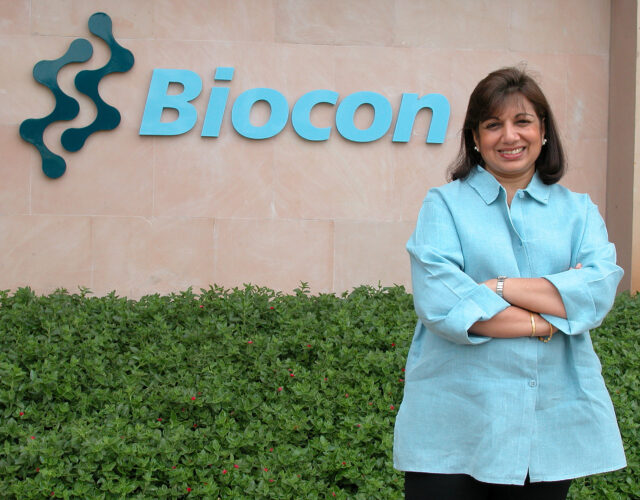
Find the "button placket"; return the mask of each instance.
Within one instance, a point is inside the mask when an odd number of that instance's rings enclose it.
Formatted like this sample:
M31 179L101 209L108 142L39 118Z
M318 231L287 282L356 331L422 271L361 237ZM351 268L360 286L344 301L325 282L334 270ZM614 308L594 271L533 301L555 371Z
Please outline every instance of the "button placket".
M531 277L532 268L525 243L526 239L526 225L524 219L524 204L527 203L524 191L519 191L517 196L513 198L511 209L509 215L511 225L518 240L514 239L514 249L516 256L521 277Z

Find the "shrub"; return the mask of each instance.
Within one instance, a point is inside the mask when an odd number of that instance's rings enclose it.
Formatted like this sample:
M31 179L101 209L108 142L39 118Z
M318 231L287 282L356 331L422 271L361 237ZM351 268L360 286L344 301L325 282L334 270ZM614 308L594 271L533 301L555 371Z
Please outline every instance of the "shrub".
M614 306L600 327L591 333L594 347L600 358L603 369L602 373L612 398L616 411L624 445L628 466L624 469L605 474L578 479L573 482L568 498L572 500L595 499L615 499L624 500L640 498L640 380L639 376L640 358L640 294L630 296L627 292L618 296Z
M402 397L403 369L415 321L411 296L401 287L382 288L360 287L347 294L312 296L304 284L289 296L253 286L229 290L214 286L195 295L191 290L165 296L151 295L136 301L114 295L93 298L85 288L75 295L62 290L40 297L27 288L0 293L0 488L3 498L187 498L312 498L389 499L402 497L402 474L392 468L393 421ZM572 498L640 498L638 471L638 351L640 300L623 294L610 315L593 337L605 369L604 374L616 406L629 460L628 469L576 481L571 491Z

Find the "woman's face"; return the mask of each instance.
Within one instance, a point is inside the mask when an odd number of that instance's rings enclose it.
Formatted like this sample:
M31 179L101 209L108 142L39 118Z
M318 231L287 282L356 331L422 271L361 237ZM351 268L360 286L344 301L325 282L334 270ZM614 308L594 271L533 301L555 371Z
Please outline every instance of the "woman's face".
M541 151L545 130L544 124L537 115L531 102L524 96L517 94L507 100L505 104L498 114L481 122L474 136L475 143L485 163L485 168L495 176L498 180L531 177L535 170L535 162Z

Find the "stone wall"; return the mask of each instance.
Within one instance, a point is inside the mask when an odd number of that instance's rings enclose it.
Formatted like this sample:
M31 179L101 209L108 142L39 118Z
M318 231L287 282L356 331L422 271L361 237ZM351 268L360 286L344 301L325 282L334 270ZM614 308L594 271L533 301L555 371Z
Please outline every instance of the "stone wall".
M62 286L72 291L83 285L102 295L112 290L131 297L218 284L228 287L251 283L288 291L307 281L313 292L341 292L362 284L411 284L405 243L413 228L421 202L429 188L446 182L446 168L457 152L461 123L470 91L486 73L506 65L525 63L537 76L556 113L569 161L569 171L563 183L574 190L589 192L604 213L606 192L610 1L546 0L437 1L431 0L0 0L0 151L0 290L28 285L42 293ZM300 96L313 89L333 89L342 98L362 90L380 93L392 104L395 121L402 93L441 93L451 102L451 116L444 144L425 144L430 112L420 111L409 143L392 143L393 128L375 143L356 143L343 139L335 128L335 105L316 106L310 117L318 127L333 126L329 141L307 142L295 134L290 121L282 132L268 140L252 140L239 136L232 127L229 108L239 94L256 86L278 89L292 106ZM99 84L102 97L121 111L123 121L115 131L95 133L78 153L67 153L60 146L60 134L70 126L85 126L96 116L94 104L73 87L73 77L81 69L102 67L109 57L106 45L88 32L87 21L98 10L110 15L116 40L135 54L135 66L127 73L110 75ZM36 62L60 57L75 37L89 38L95 50L89 63L66 66L59 75L60 87L80 102L80 115L72 122L52 124L44 134L47 145L67 160L67 173L55 180L42 174L40 155L17 133L22 120L48 115L55 103L49 91L31 78ZM193 101L199 119L192 131L173 137L142 137L138 133L153 68L189 69L203 78L203 92ZM235 67L227 109L218 139L199 136L211 88L216 67ZM355 115L356 124L365 129L372 120L371 107L362 106ZM256 105L251 118L258 124L268 118L268 106Z

